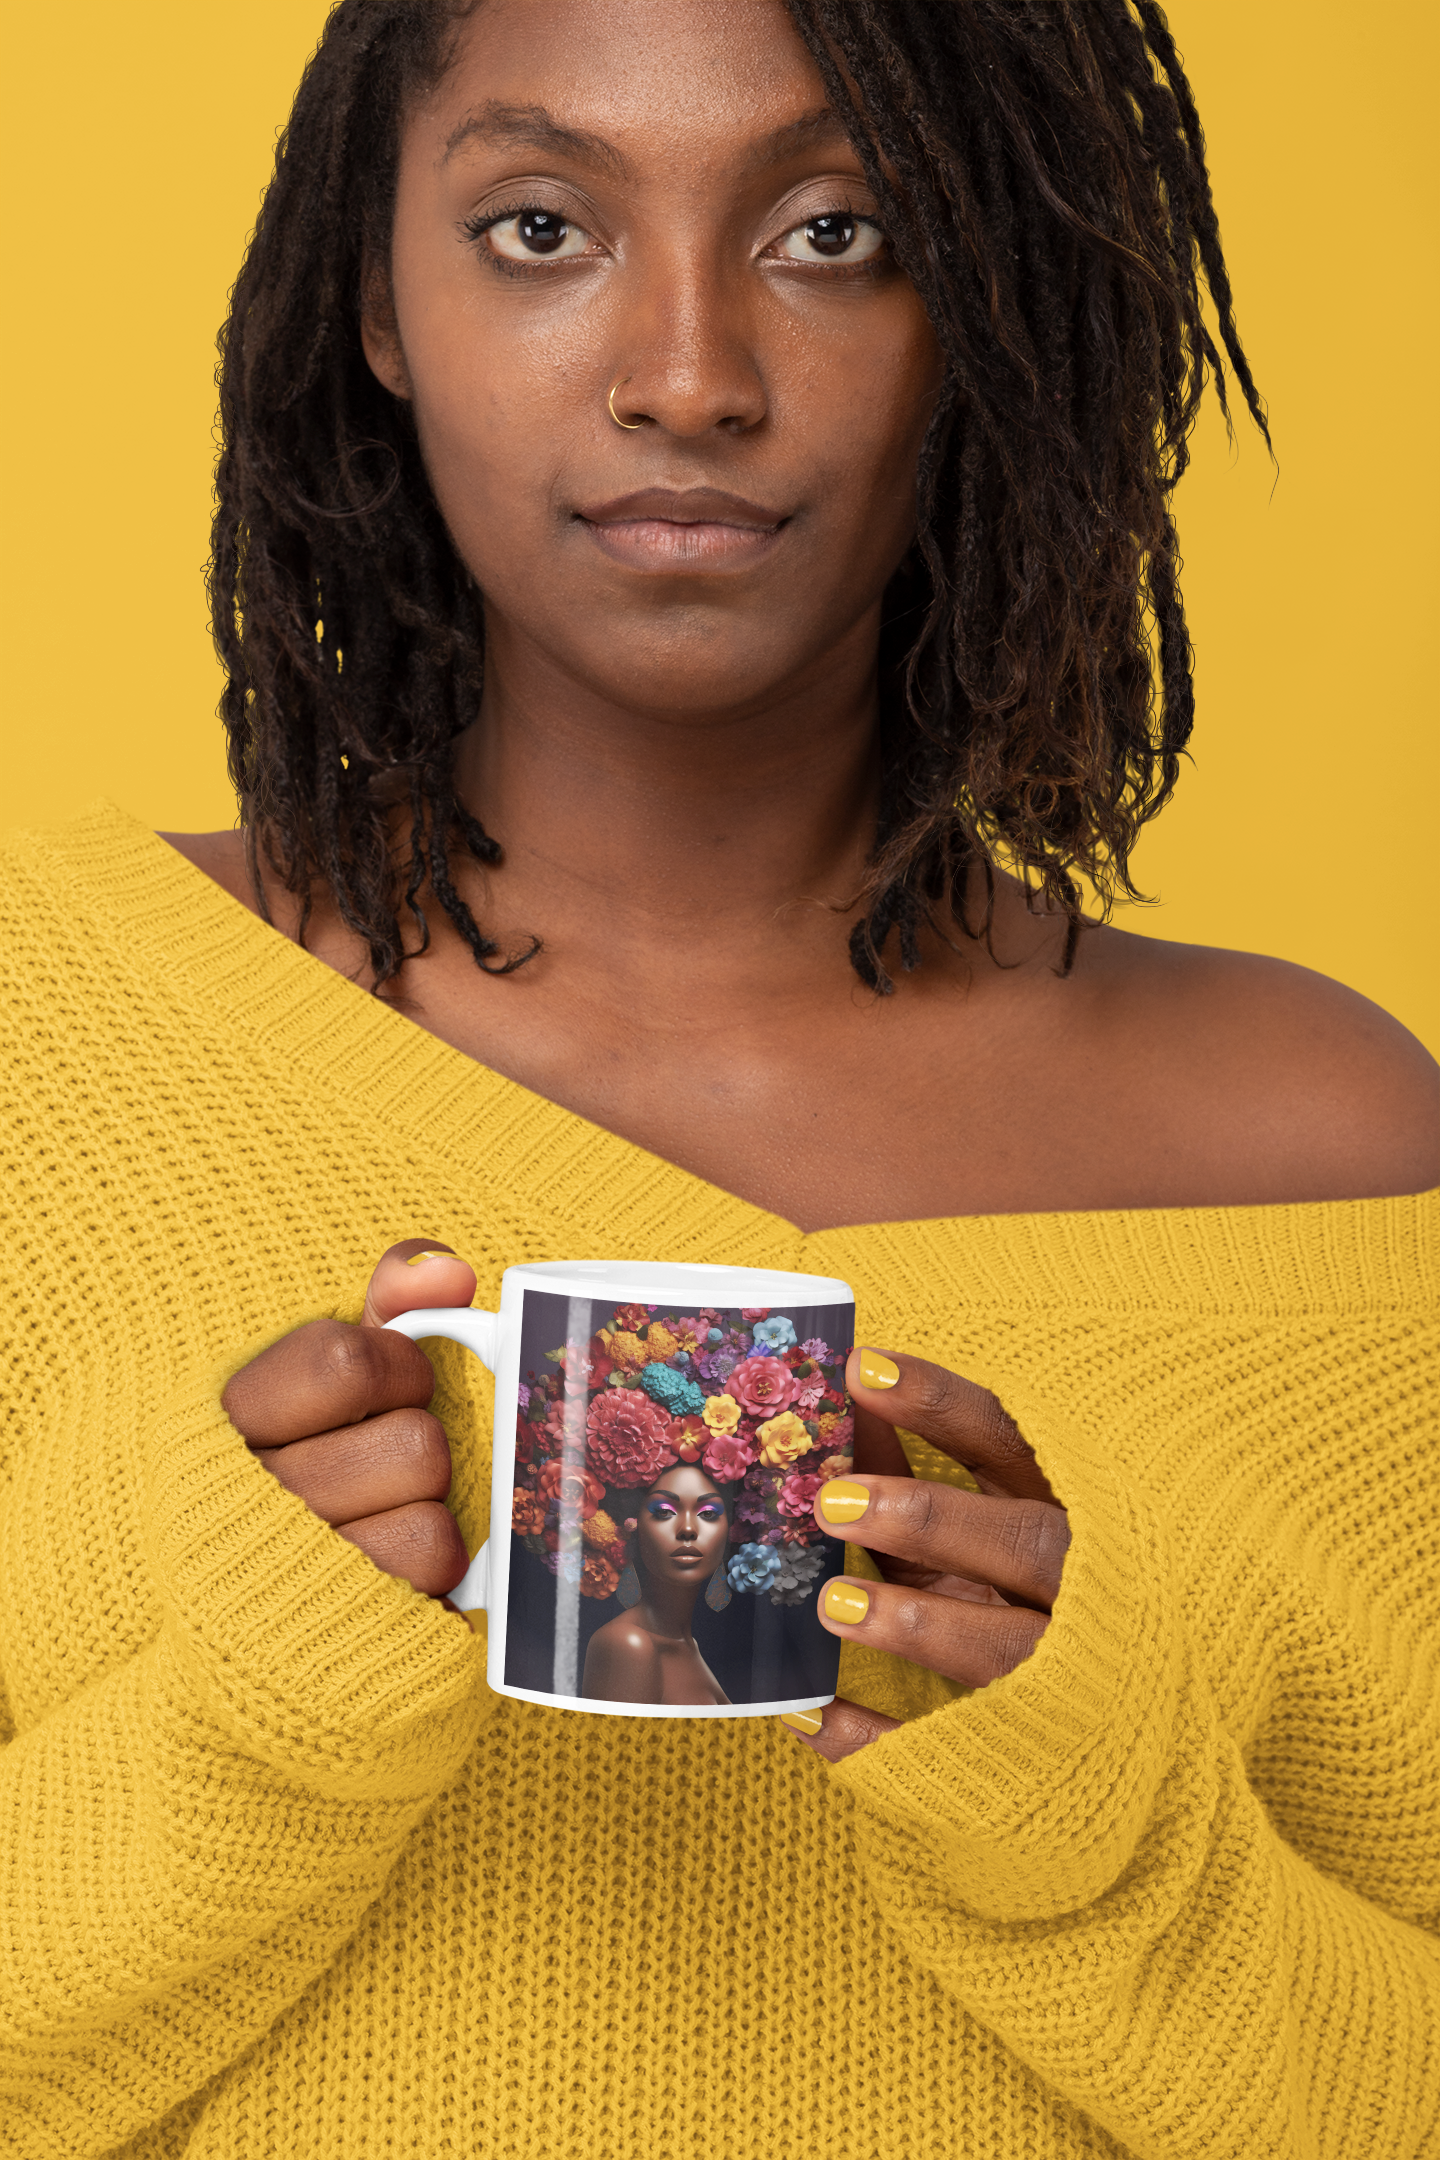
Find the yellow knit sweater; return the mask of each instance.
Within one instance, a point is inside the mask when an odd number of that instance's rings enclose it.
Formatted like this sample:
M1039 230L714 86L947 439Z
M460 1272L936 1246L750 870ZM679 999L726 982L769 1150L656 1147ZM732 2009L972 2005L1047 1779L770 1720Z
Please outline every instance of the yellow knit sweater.
M1434 2151L1440 2102L1435 1374L1440 1196L1332 1205L945 1220L803 1234L470 1063L265 929L141 827L103 807L71 826L2 845L6 1056L4 1485L0 1490L0 2150L53 2160L120 2151L136 2160L501 2160L1071 2160L1075 2155L1380 2160ZM354 1314L373 1258L418 1230L469 1256L489 1304L507 1262L583 1256L700 1259L839 1274L856 1284L862 1338L940 1358L1003 1396L1070 1510L1075 1538L1053 1624L1029 1663L971 1697L904 1664L847 1653L841 1688L910 1721L833 1771L769 1719L694 1724L593 1718L491 1697L470 1631L333 1534L250 1456L217 1404L223 1380L261 1343L326 1310ZM443 1354L439 1408L458 1444L454 1506L473 1550L486 1529L488 1401L479 1368ZM915 1443L924 1473L956 1473Z

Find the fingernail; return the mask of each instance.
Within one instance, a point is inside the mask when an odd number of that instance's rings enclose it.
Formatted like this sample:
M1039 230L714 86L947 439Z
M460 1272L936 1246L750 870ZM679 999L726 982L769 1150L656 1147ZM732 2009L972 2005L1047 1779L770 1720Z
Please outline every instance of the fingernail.
M820 1731L822 1726L822 1717L818 1712L804 1711L780 1714L781 1721L796 1730L807 1735L812 1735Z
M870 1388L883 1390L892 1387L898 1382L900 1375L898 1366L892 1359L873 1349L863 1348L860 1354L860 1376L862 1384Z
M408 1257L404 1264L412 1267L421 1263L436 1260L451 1260L461 1257L452 1251L433 1250L420 1252Z
M859 1585L844 1581L834 1581L827 1587L824 1600L824 1611L827 1618L848 1625L858 1625L866 1618L870 1605L869 1592Z
M829 1523L840 1525L854 1523L867 1509L871 1496L868 1489L851 1480L836 1477L820 1487L818 1498L821 1515Z

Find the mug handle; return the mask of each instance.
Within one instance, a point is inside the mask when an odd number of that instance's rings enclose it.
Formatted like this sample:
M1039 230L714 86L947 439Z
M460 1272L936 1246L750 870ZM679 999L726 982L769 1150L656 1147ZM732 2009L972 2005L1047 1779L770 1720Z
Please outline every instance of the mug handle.
M500 1315L475 1308L452 1307L409 1311L386 1323L386 1328L417 1342L425 1338L441 1337L455 1341L475 1354L491 1373L495 1372L499 1351ZM488 1540L472 1558L466 1574L448 1596L462 1613L488 1611L489 1585Z

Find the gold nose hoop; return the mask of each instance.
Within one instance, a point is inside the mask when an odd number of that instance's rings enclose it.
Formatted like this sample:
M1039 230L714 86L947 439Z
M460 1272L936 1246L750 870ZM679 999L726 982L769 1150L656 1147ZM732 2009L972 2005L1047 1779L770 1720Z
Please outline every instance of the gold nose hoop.
M621 420L615 409L614 400L616 391L632 379L628 374L625 378L618 378L609 391L607 404L610 416L617 426L628 431L637 429L643 424L639 421L627 422Z

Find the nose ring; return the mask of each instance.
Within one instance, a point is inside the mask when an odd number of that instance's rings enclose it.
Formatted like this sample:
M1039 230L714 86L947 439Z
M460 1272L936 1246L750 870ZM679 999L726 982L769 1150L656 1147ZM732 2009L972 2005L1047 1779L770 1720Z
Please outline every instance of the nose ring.
M623 378L618 378L612 385L607 398L607 404L610 416L617 426L628 431L637 429L643 424L639 421L631 423L621 420L615 410L614 399L616 391L632 379L629 375Z

